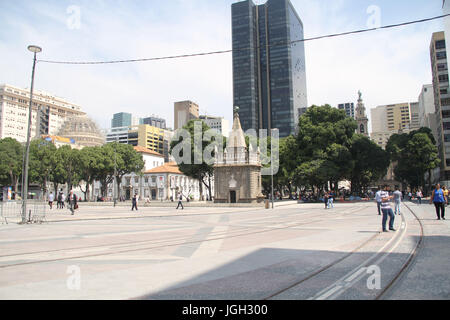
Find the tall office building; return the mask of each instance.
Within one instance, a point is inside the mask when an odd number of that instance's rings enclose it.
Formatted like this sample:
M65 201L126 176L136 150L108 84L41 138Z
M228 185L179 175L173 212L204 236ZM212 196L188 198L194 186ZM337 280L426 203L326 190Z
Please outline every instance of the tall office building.
M180 102L175 102L174 107L174 130L180 129L184 126L191 120L199 118L199 105L191 101L182 101Z
M428 84L423 86L420 94L418 99L419 103L419 123L421 127L427 127L431 128L430 125L429 119L427 118L430 114L434 114L435 112L434 95L433 86L432 84Z
M150 117L142 118L139 124L146 124L155 127L163 129L166 129L166 120L164 119L153 116Z
M450 100L449 81L446 46L445 36L444 32L437 32L432 34L432 39L430 45L430 52L432 71L435 107L435 111L437 123L437 143L441 160L441 166L440 179L443 183L448 185L450 182L450 147L445 145L450 141Z
M419 120L418 103L397 103L399 104L384 105L371 109L371 118L372 128L371 139L384 149L390 137L394 134L400 132L404 132L406 133L419 128ZM413 120L412 122L411 114L413 114Z
M412 130L418 130L420 127L419 103L417 102L413 102L415 103L410 103L410 124L409 129Z
M113 115L113 118L111 122L111 127L113 128L117 128L131 126L132 124L132 114L123 112L119 113L117 113Z
M57 135L64 123L71 118L77 116L86 115L81 111L81 107L44 91L34 90L33 96L31 137L38 135ZM30 94L29 90L5 84L0 86L0 139L8 137L13 138L20 142L26 142L27 138L27 134ZM39 128L38 132L36 129L37 125Z
M353 118L354 120L355 116L355 112L354 103L343 103L338 105L338 109L343 110L345 111L347 116Z
M279 129L280 137L285 137L295 133L298 123L299 111L307 107L305 54L304 43L300 41L304 39L303 26L300 18L289 0L268 0L265 4L256 5L250 0L232 4L233 78L233 86L234 106L238 106L243 130L254 129Z

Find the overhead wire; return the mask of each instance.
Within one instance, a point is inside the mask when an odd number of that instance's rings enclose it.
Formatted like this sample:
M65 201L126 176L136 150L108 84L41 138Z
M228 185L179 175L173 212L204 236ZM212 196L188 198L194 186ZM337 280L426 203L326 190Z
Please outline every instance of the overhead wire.
M177 55L135 59L117 60L103 61L68 61L46 60L38 60L38 62L54 64L81 65L115 64L120 63L127 63L142 62L163 60L187 58L193 57L213 55L229 53L233 52L253 50L258 49L258 47L253 46L251 47L239 48L207 52L196 53ZM325 35L290 41L282 41L273 43L267 46L267 47L271 48L279 46L285 46L303 42L307 42L321 39L338 37L347 35L364 33L378 30L394 28L431 21L444 18L450 16L450 14L445 14L439 16L389 25L372 28L363 29L346 32Z

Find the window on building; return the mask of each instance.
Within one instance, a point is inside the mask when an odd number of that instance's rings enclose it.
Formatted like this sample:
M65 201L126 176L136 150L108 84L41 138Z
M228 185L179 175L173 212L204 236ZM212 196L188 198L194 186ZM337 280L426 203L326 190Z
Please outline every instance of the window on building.
M439 82L448 82L449 80L448 74L442 74L444 75L439 75Z
M441 49L445 49L446 47L445 40L439 40L435 42L435 47L437 50Z
M134 182L137 184L139 181L139 177L134 177Z
M447 58L446 53L446 51L441 51L443 52L438 52L436 53L436 57L438 60L442 60Z

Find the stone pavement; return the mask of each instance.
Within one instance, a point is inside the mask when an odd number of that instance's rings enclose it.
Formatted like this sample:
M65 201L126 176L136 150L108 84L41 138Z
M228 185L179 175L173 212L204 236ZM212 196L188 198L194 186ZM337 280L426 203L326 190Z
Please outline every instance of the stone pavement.
M369 239L376 238L364 247L343 264L330 269L328 274L324 273L313 283L307 283L302 287L294 287L273 298L288 299L309 299L320 288L324 288L331 282L329 278L345 272L361 259L365 259L395 237L396 233L380 234L381 223L374 203L336 204L333 210L323 210L323 204L298 204L291 202L278 205L274 210L255 208L187 208L183 211L172 208L142 208L136 213L120 207L81 207L74 217L64 214L48 215L49 223L20 226L16 224L0 225L0 299L234 299L264 299L286 288L315 271L347 255ZM392 264L400 264L414 245L409 233L397 248ZM412 215L405 218L409 224L408 233L416 232ZM356 289L342 294L339 298L352 299ZM401 228L402 222L398 215L395 228ZM439 290L448 293L448 286ZM429 298L434 298L434 293L430 292Z

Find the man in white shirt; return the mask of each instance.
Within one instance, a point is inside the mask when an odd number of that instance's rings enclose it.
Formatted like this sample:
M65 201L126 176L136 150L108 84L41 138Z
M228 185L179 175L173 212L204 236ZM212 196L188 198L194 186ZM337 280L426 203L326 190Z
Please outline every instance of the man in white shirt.
M382 222L382 226L383 232L388 232L386 228L386 224L388 215L389 215L389 230L393 231L397 231L394 228L394 223L395 217L392 209L390 205L390 201L395 197L389 195L389 191L390 187L386 185L381 193L382 202L381 207L383 215Z
M381 209L382 199L381 195L382 191L381 188L376 192L375 197L375 199L377 203L378 214L381 215Z
M48 196L48 201L50 208L51 210L52 208L53 203L54 199L54 196L52 192L50 192L50 194Z

